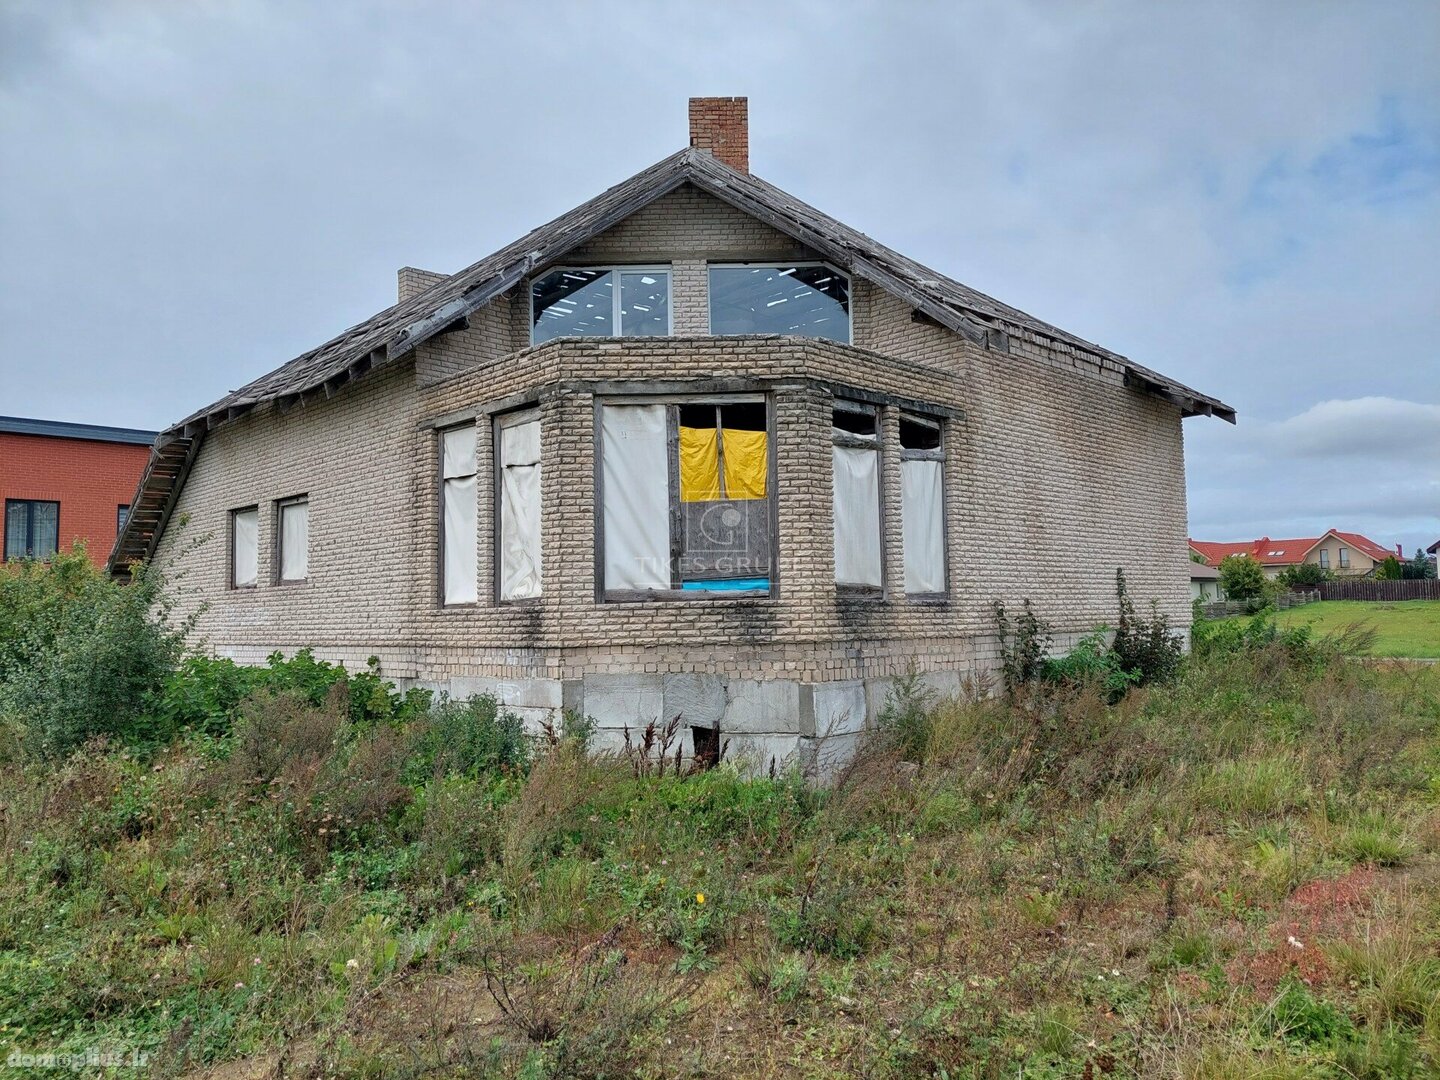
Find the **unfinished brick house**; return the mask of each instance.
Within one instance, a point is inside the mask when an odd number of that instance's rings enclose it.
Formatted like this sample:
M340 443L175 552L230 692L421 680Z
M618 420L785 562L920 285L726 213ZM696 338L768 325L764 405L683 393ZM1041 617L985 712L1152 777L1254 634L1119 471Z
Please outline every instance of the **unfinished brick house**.
M134 558L182 564L210 648L244 662L309 645L322 657L359 665L378 655L385 675L466 695L487 691L532 720L567 706L594 717L604 734L679 715L698 743L719 736L733 754L812 767L822 754L843 753L899 675L914 671L944 691L997 656L990 605L1031 599L1064 641L1114 617L1114 570L1123 566L1136 596L1189 624L1182 417L1235 415L1228 406L914 263L749 173L745 99L692 99L690 146L455 275L401 270L399 303L170 427L159 439L110 563L119 572Z

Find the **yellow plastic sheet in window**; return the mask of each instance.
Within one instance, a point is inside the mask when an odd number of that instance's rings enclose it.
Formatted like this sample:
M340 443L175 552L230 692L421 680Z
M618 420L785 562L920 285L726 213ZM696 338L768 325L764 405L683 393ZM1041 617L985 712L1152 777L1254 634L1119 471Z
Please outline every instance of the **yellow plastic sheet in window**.
M681 426L679 430L679 465L681 502L710 501L721 499L717 432L715 428L696 428Z
M768 471L767 436L765 431L735 430L726 429L723 433L724 445L724 472L726 496L731 499L753 499L765 497Z

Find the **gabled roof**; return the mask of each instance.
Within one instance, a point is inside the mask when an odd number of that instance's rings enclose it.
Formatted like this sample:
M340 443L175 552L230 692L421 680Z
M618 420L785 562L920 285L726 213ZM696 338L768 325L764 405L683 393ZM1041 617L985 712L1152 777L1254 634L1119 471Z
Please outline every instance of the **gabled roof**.
M1331 529L1325 536L1333 535L1356 550L1360 550L1376 561L1383 561L1388 557L1395 556L1397 552L1380 545L1361 534L1350 532L1343 532Z
M0 416L0 432L7 433L150 446L159 433L155 431L19 417Z
M1309 553L1327 537L1333 536L1352 548L1364 553L1377 562L1394 553L1360 534L1332 529L1317 537L1286 539L1274 539L1266 537L1246 542L1210 542L1189 540L1190 548L1205 557L1208 565L1217 566L1223 559L1232 555L1249 555L1265 566L1287 566L1301 563Z
M269 402L284 408L320 395L328 396L349 381L398 360L435 335L465 324L469 315L570 251L684 184L691 184L801 242L853 276L867 280L912 305L919 314L985 348L1006 352L1011 331L1024 331L1122 368L1128 385L1176 403L1185 415L1214 415L1233 423L1236 415L1230 406L987 296L895 252L755 176L732 169L704 150L686 147L467 268L390 307L194 413L160 434L154 466L167 443L184 443L183 453L173 449L168 457L192 460L205 431ZM185 471L163 466L145 476L131 516L111 555L112 569L152 553Z

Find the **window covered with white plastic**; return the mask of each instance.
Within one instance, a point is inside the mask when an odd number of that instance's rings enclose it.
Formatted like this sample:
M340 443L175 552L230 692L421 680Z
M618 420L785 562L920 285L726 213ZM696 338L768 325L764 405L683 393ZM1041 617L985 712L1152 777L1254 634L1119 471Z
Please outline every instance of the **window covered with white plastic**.
M879 593L883 584L883 565L881 521L880 454L881 444L878 409L872 405L837 400L832 415L832 451L835 582L841 588L866 593Z
M946 557L944 501L944 459L943 431L939 419L903 413L899 421L903 559L905 591L910 597L938 596L946 593Z
M567 336L662 336L670 333L670 273L666 268L590 267L555 270L534 280L531 287L532 344Z
M308 542L309 534L308 511L308 497L303 495L280 500L277 504L277 579L281 584L302 582L308 579Z
M495 427L498 492L497 540L498 594L501 601L531 599L541 596L542 561L541 488L541 425L538 410L531 409L497 418Z
M236 588L251 588L257 586L258 572L258 507L253 506L231 511L230 520L231 562L231 587Z
M709 274L710 327L712 335L773 334L813 337L848 343L851 339L850 306L850 282L842 273L824 265L745 265L712 265Z
M440 432L441 482L441 594L444 605L470 604L477 601L476 488L476 428L473 423Z
M762 395L736 395L657 402L607 403L600 410L603 593L607 599L641 599L661 592L687 598L769 594L772 584L773 491L768 406Z

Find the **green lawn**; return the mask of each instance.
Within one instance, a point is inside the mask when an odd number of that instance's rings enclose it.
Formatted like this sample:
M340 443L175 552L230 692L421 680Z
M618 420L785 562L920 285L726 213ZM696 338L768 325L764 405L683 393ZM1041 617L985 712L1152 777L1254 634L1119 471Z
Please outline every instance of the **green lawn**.
M1283 625L1310 625L1320 634L1335 632L1356 623L1373 626L1378 635L1370 654L1377 656L1424 658L1440 658L1440 602L1429 600L1412 600L1395 602L1323 601L1280 612L1276 620Z

